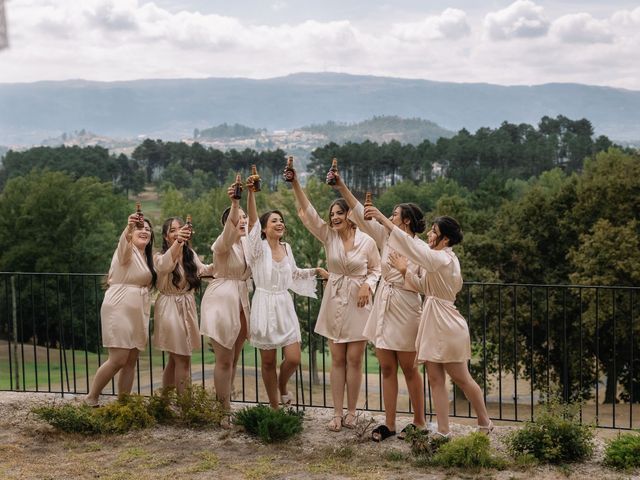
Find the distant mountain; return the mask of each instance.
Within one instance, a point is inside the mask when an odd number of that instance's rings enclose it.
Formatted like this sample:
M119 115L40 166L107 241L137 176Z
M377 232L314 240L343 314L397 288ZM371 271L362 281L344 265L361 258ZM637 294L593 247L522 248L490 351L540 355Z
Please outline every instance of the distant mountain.
M355 142L361 142L368 140L380 143L390 141L395 139L403 143L418 144L427 139L433 142L442 137L448 138L453 136L454 132L445 129L433 122L417 118L405 119L395 116L376 116L372 119L354 123L344 123L331 121L321 125L313 125L300 128L301 130L324 135L328 140L341 144L348 141Z
M201 130L197 129L194 129L193 137L197 140L208 140L225 139L243 137L253 137L262 133L265 129L257 129L238 124L229 125L225 122L223 124Z
M330 121L352 123L382 115L428 119L447 129L456 131L464 127L471 131L483 126L496 127L503 121L536 124L543 115L554 117L561 114L573 119L588 118L598 134L605 134L615 140L633 140L640 137L640 91L573 84L548 84L536 86L505 86L457 83L328 73L305 73L263 80L227 78L127 81L123 82L105 82L73 81L0 84L0 144L36 143L45 138L58 136L63 132L85 129L113 137L147 136L169 140L192 136L195 128L201 129L226 122L276 130L323 123Z

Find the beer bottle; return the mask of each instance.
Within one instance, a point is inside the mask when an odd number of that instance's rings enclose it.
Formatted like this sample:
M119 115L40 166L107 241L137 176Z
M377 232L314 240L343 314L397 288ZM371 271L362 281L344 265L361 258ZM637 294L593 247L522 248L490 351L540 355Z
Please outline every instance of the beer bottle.
M144 217L143 213L141 209L141 204L140 202L136 202L136 213L138 218L136 224L137 228L143 228L144 226Z
M365 200L363 205L365 208L366 209L368 207L373 206L372 200L371 196L372 198L371 192L366 192ZM373 218L369 215L366 215L364 216L365 220L370 220Z
M285 181L288 182L292 182L295 176L295 172L293 168L293 156L289 156L287 162L283 175Z
M232 197L234 199L241 199L243 186L242 188L242 182L241 175L238 173L236 176L236 180L234 184L234 189Z
M257 192L261 190L260 186L261 180L261 179L257 171L257 169L256 165L252 165L252 173L250 177L251 181L252 179L253 187L254 191Z
M336 157L332 159L332 164L329 170L329 172L333 172L334 174L338 172L337 161ZM326 182L329 185L334 185L338 182L337 181L333 175L332 177L327 179Z
M186 215L186 220L185 224L189 229L189 240L193 234L193 231L192 216L189 214Z

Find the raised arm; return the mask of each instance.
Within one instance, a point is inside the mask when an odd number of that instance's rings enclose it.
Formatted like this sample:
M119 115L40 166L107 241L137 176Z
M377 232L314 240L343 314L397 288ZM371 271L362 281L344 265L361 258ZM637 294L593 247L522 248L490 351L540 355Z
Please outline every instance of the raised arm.
M350 209L354 209L358 201L357 199L342 180L338 172L328 172L327 176L331 175L335 178L336 182L333 188L337 190L346 201Z
M134 213L129 216L127 226L122 233L119 239L116 252L118 261L121 265L127 264L130 261L132 252L134 247L132 243L132 237L138 218L138 214Z
M179 231L176 240L167 250L164 254L157 254L155 258L155 267L158 273L164 273L172 271L174 270L176 262L179 260L183 253L183 248L190 248L187 244L190 237L190 229L187 225L183 225Z
M428 272L435 272L440 268L450 263L453 259L444 251L431 249L425 242L415 242L413 238L408 235L395 225L389 237L389 246L401 254L405 256L414 263L422 267Z
M224 226L222 234L216 239L212 247L213 254L222 254L228 251L234 243L240 237L240 233L238 232L237 225L240 219L240 210L239 199L233 199L234 187L230 186L227 191L228 196L230 197L231 203L230 211Z
M323 244L327 242L329 233L329 227L325 221L320 217L304 192L297 178L297 175L294 169L294 176L292 181L292 185L295 197L298 204L298 208L297 213L306 228Z
M251 185L248 189L247 200L248 229L249 233L253 228L253 227L258 221L258 215L254 190ZM239 218L239 216L236 220L236 224Z
M294 195L301 211L306 211L311 205L298 180L297 173L294 168L294 173L292 182L291 182Z

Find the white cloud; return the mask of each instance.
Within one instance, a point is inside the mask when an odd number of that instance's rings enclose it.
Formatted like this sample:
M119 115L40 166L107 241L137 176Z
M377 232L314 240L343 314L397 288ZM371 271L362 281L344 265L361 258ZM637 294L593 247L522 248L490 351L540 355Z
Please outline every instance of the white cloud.
M423 43L432 40L455 40L468 36L471 30L467 20L467 15L463 10L448 8L437 16L430 16L419 22L403 23L397 23L392 25L391 32L392 35L403 41Z
M577 13L563 16L554 21L549 32L564 42L571 43L608 43L613 41L614 36L608 21L598 20L586 13Z
M524 38L544 36L548 29L549 23L543 15L543 8L528 0L517 0L506 8L498 11L487 14L484 20L484 26L486 33L490 39L497 40L504 40L512 38Z

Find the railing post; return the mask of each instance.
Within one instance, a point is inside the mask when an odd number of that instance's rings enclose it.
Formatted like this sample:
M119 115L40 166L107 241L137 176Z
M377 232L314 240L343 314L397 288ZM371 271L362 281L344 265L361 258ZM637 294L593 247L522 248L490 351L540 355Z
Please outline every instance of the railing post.
M17 346L18 341L17 326L17 306L15 288L15 277L13 274L11 277L11 285L12 307L12 334L14 342L13 345L14 352L13 353L14 370L15 380L16 389L19 389L20 381Z

